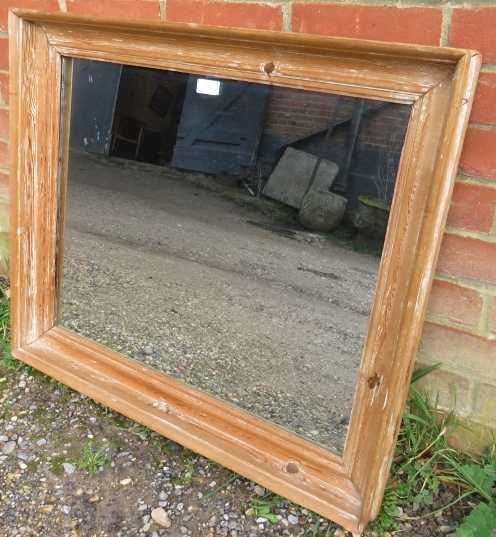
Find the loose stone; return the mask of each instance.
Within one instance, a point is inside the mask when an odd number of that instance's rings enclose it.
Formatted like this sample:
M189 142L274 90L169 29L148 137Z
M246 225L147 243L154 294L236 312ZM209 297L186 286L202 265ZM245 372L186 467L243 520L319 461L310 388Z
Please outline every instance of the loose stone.
M63 463L63 467L66 474L73 474L75 470L75 466L69 463Z
M9 441L7 442L6 442L2 449L2 453L5 455L9 455L9 454L13 453L16 447L16 442L14 441Z
M167 445L170 450L174 452L179 451L181 451L183 448L184 447L170 439L168 440L167 441Z
M266 492L265 488L259 485L256 485L254 488L254 492L259 496L264 496L265 492Z
M172 524L171 520L164 509L159 507L152 510L151 515L153 521L165 528L170 528Z

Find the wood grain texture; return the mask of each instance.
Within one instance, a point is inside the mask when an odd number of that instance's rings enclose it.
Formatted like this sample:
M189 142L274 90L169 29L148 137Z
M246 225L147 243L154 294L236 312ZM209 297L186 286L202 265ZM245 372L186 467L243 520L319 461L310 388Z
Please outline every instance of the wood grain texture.
M73 62L72 58L65 57L63 60L61 68L61 89L60 118L60 135L59 150L60 154L58 174L58 203L57 226L56 259L55 276L56 280L55 324L60 324L62 298L62 290L63 264L65 248L65 230L67 199L67 181L69 165L70 137L71 112L72 98Z
M11 235L17 238L11 245L11 263L13 291L12 318L12 344L14 348L32 342L53 325L55 282L55 261L56 238L54 234L57 211L57 189L60 95L60 56L49 44L44 30L36 25L20 24L18 18L10 14L10 28L14 30L11 42L10 85L11 164L10 185ZM27 300L18 301L21 296Z
M265 32L253 30L238 30L172 23L133 23L121 20L117 25L112 18L88 19L92 23L86 25L75 16L55 13L48 20L45 16L42 24L53 47L62 54L86 58L96 58L112 62L156 67L198 74L210 73L229 78L240 78L261 83L298 86L305 80L305 88L349 95L360 94L360 88L366 86L368 98L411 103L448 75L464 52L456 49L445 49L437 56L433 47L401 45L348 39L326 39L292 34L290 39L278 32ZM268 78L264 68L267 63L274 63L274 69ZM41 16L25 15L32 20L41 22ZM134 45L131 55L127 43L133 39ZM226 40L230 44L226 50Z
M15 11L10 20L11 63L12 275L13 352L18 358L78 390L194 450L327 517L358 534L378 511L388 474L414 361L481 58L471 51L230 29ZM412 104L412 114L403 150L373 309L370 321L346 445L342 457L271 424L55 326L57 241L64 231L56 226L58 213L63 223L63 196L58 200L57 191L64 191L67 125L59 145L61 61L62 55L203 74ZM58 170L59 153L63 158Z

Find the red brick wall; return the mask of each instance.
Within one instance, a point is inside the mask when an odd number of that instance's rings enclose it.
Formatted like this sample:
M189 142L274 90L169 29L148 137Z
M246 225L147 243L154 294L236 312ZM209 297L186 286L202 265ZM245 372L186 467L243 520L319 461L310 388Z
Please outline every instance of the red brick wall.
M323 94L285 88L271 88L266 111L266 120L264 129L282 136L286 141L290 141L327 127L331 123L338 101L336 97ZM347 99L340 108L338 120L348 117L352 112L353 106L352 99Z
M335 112L338 105L338 97L320 93L284 88L271 88L266 111L264 130L278 134L288 142L325 128L333 121ZM392 137L400 143L404 138L410 114L409 108L401 105L393 105L368 116L364 115L361 125L357 144L372 146L386 149L390 147ZM337 121L343 120L350 117L353 112L353 98L348 98L339 106ZM345 140L347 132L347 128L333 130L332 141ZM369 102L365 108L379 103Z
M425 0L408 0L407 6L379 5L374 1L337 2L333 0L300 2L285 0L270 1L148 0L3 0L0 7L0 197L0 246L5 237L6 189L8 180L7 133L8 108L7 11L10 6L161 20L178 21L382 40L477 49L482 53L484 62L460 164L460 168L443 242L419 354L419 362L428 364L440 361L444 363L443 369L428 377L424 384L440 392L442 404L447 408L452 404L452 385L456 390L456 413L471 426L472 431L461 432L458 438L468 446L480 446L489 441L488 430L496 427L496 224L495 220L496 184L496 0L486 0L483 7L477 7L478 1L452 0L448 3Z

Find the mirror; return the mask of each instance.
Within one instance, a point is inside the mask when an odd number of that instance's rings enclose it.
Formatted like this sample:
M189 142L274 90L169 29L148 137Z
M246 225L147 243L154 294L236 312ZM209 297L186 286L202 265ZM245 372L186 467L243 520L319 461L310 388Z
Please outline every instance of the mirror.
M358 533L379 509L407 391L481 58L471 51L284 34L19 11L10 12L11 223L12 349L16 357L121 413ZM94 170L107 159L70 151L70 138L78 136L79 121L71 125L71 111L76 111L76 66L81 59L107 63L106 72L145 69L194 79L193 89L206 99L220 97L224 81L233 81L235 90L250 84L267 91L301 91L339 101L342 96L354 110L381 103L408 108L408 121L396 177L387 232L371 301L363 308L371 311L363 340L345 339L358 369L350 374L354 394L346 439L328 428L325 403L310 401L304 411L323 421L316 427L299 429L293 406L288 420L280 409L302 396L315 397L302 383L313 383L305 369L316 371L314 354L311 345L344 343L329 340L341 327L327 318L318 336L306 302L291 298L283 314L272 309L294 284L283 258L296 243L295 272L303 290L329 294L343 282L332 277L337 265L329 269L329 244L292 240L275 228L287 228L226 199L218 192L188 184L192 174L219 175L174 162L174 154L191 162L195 155L179 155L187 144L164 142L162 155L172 154L171 163L145 171L141 167L106 165L103 184ZM226 373L239 373L234 351L254 362L253 346L268 348L266 334L275 341L274 362L299 349L275 373L253 366L250 381L238 388ZM162 84L147 104L153 114L166 118L175 96L171 85ZM113 120L117 140L113 150L138 159L139 150ZM240 174L221 170L219 181L244 180L252 190L258 184L257 166ZM223 359L208 365L224 383L217 394L202 369L207 349ZM282 372L289 384L301 384L287 400L285 392L271 393L273 379L289 363L293 368ZM105 314L105 334L99 333L100 311L89 303L103 293L109 309ZM136 323L148 330L165 327L166 340L137 335ZM247 311L247 294L255 294L254 282L265 285L264 292ZM180 347L180 324L200 339ZM258 392L278 404L256 408ZM254 400L245 396L258 377L266 383L256 387ZM288 333L289 346L271 330L273 326ZM352 127L334 133L345 145ZM179 352L161 369L166 349ZM104 225L97 227L87 213L88 205ZM283 158L277 155L265 189ZM125 216L113 204L131 203ZM215 307L208 325L204 314L213 302ZM130 224L140 222L145 232L141 237ZM361 272L360 284L367 286L369 276ZM250 240L263 254L246 249ZM88 133L81 138L89 144L95 141ZM154 263L142 263L146 256L154 256ZM207 340L215 332L221 335L215 342ZM240 341L231 336L243 328ZM219 218L220 208L227 211L225 220ZM280 253L276 264L268 254ZM144 184L156 189L145 194ZM227 241L240 232L235 244ZM86 208L77 202L86 196ZM121 308L124 293L128 308ZM328 300L329 312L337 305ZM160 297L156 288L168 290Z
M63 326L172 377L322 445L342 453L378 274L380 252L411 105L378 102L317 92L82 60L73 60L70 148L65 219L60 321ZM312 191L317 209L329 198L339 203L330 210L330 227L297 214L316 168ZM373 200L386 206L376 210L364 201Z

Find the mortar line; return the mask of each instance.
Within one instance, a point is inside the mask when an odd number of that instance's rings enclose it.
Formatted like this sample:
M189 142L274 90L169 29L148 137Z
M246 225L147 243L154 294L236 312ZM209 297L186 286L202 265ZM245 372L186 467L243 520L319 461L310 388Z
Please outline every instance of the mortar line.
M451 23L453 11L452 7L447 6L442 9L442 21L440 41L440 46L449 46L449 42L451 27Z
M468 127L478 128L484 130L496 130L496 125L489 125L477 123L469 122Z
M483 302L481 314L479 321L479 328L486 338L489 336L489 325L491 313L491 309L493 296L486 294L482 296Z
M492 188L496 188L496 181L493 179L489 179L485 177L471 175L459 172L456 177L456 182L459 183L468 184L487 187Z
M292 12L293 2L289 2L291 3L286 3L282 5L283 25L283 31L292 33Z
M488 233L479 232L477 231L467 230L450 226L446 226L444 231L466 238L470 238L490 243L496 243L496 237L492 231Z
M485 293L492 294L496 296L496 284L492 284L488 282L480 282L477 280L467 280L467 281L460 277L447 274L437 273L436 271L435 279L441 281L457 284L466 288L469 289L480 292L481 294Z

